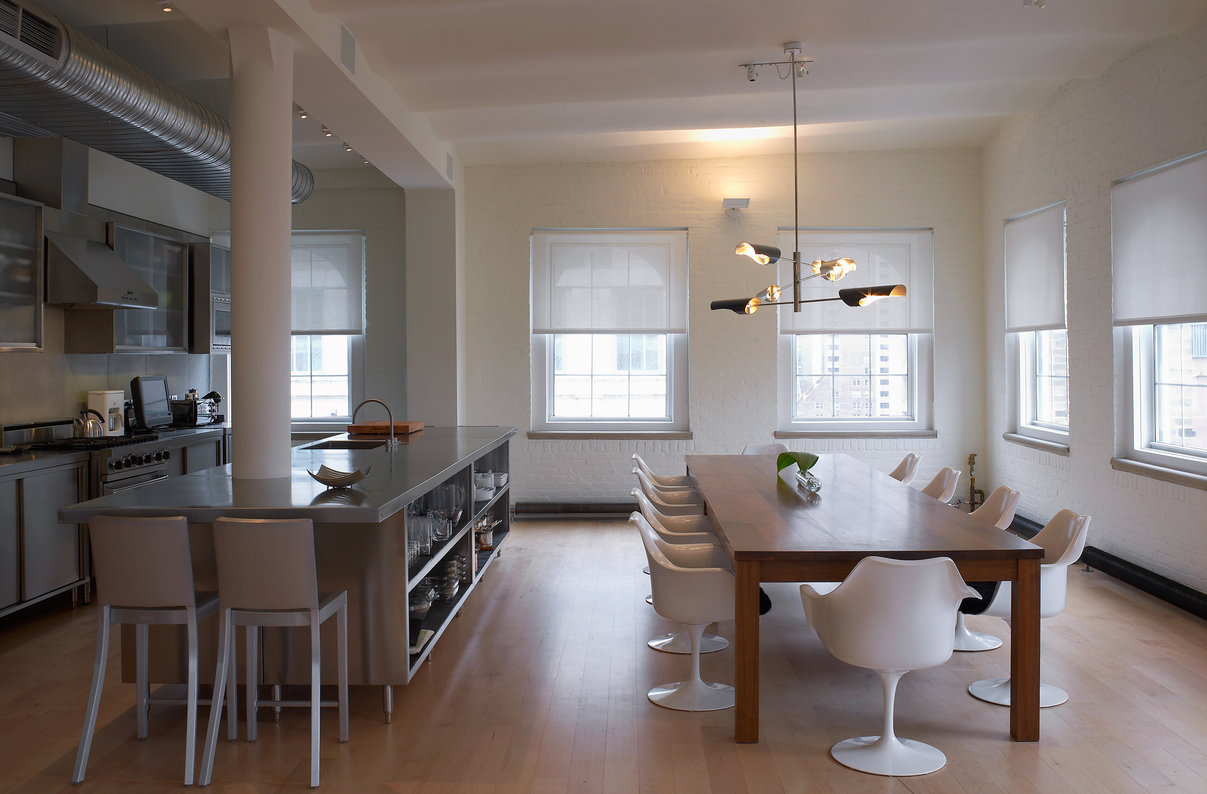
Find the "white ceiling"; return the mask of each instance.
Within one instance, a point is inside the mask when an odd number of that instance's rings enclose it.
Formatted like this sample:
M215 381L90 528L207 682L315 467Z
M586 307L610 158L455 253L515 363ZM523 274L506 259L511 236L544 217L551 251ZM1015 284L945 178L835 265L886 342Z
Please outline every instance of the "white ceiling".
M349 108L345 97L311 95L335 117L295 123L295 157L315 168L347 167L360 161L318 131L323 121L397 181L405 182L405 167L387 160L419 156L411 148L384 144L381 119L410 118L467 164L726 156L791 150L791 90L768 69L752 84L739 63L783 59L783 41L799 39L814 62L800 87L801 147L817 151L981 145L1009 115L1038 111L1060 84L1072 79L1094 77L1144 42L1191 29L1207 15L1207 0L1047 0L1047 8L1026 7L1024 0L813 0L301 0L184 0L182 13L162 14L157 0L32 0L136 64L225 114L227 55L220 28L289 16L347 28L357 42L357 80L372 75L379 89L367 114ZM184 16L191 11L212 36ZM409 140L414 125L395 133Z

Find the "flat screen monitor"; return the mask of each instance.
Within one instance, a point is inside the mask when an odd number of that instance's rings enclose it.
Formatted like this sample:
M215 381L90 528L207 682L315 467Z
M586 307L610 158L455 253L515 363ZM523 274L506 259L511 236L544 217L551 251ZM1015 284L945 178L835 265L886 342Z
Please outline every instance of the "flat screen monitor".
M151 429L170 426L173 420L165 375L135 377L131 382L131 391L136 420L142 428Z

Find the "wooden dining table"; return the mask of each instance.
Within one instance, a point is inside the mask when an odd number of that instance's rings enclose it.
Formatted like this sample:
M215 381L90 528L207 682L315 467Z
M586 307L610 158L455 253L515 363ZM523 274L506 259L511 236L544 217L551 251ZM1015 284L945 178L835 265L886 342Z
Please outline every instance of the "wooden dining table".
M1012 581L1010 736L1017 741L1039 741L1039 575L1043 549L1011 534L977 522L966 513L899 482L849 455L827 452L810 470L823 484L816 496L797 485L794 466L777 476L775 455L687 455L687 470L697 484L719 540L735 570L736 678L735 740L742 743L759 741L759 586L761 582L841 581L866 555L911 559L943 556L953 559L966 581Z

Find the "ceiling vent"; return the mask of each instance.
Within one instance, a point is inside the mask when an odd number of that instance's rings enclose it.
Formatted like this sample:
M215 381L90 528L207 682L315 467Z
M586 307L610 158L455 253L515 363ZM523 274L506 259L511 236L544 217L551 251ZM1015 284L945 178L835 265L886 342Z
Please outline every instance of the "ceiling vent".
M97 44L94 40L28 3L0 0L0 134L29 137L63 136L221 198L230 199L230 128L227 120ZM292 201L301 202L313 191L313 174L296 160L292 165Z

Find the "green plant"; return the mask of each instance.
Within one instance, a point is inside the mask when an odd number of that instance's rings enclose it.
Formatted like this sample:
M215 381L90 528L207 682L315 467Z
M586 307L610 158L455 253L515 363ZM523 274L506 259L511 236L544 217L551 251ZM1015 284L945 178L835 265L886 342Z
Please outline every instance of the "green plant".
M800 471L804 473L817 463L819 459L817 455L805 452L782 452L777 459L777 473L794 464L798 465Z

